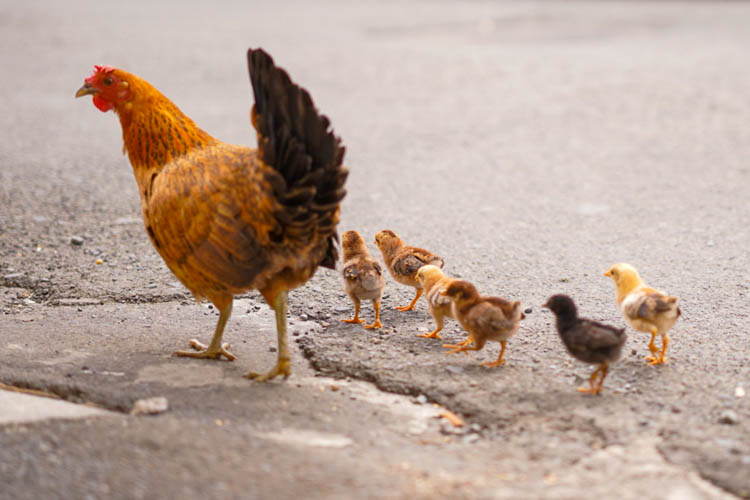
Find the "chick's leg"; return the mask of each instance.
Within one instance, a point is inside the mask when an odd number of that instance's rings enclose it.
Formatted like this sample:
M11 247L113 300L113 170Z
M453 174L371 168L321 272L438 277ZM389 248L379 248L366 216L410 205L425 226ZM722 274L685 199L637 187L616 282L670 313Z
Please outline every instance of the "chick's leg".
M372 324L364 325L364 328L369 329L381 328L383 326L380 320L380 300L373 300L373 305L375 312L375 320Z
M665 333L662 337L662 348L658 355L654 352L655 356L649 360L649 365L664 364L666 363L667 359L665 356L665 354L669 341L669 336Z
M499 356L497 360L493 362L486 362L480 363L480 366L491 367L496 367L500 365L505 364L505 360L503 358L506 347L506 341L501 341L501 350Z
M597 390L594 385L594 382L599 374L603 371L604 364L601 364L591 375L589 381L589 387L579 387L578 390L580 392L593 394L597 394Z
M608 373L608 366L609 364L606 360L601 366L601 374L596 388L594 394L600 394L603 384L603 382Z
M359 314L361 305L359 299L353 299L353 300L355 307L355 313L353 318L349 319L342 319L341 322L359 324L363 322L363 320L359 318Z
M651 329L651 339L648 345L648 348L652 355L646 357L646 359L650 365L656 364L660 364L660 357L656 355L659 351L655 344L655 338L658 332L658 331L655 327Z
M439 334L443 327L444 321L442 315L438 313L433 315L436 322L436 327L434 331L422 334L418 334L417 336L423 338L432 338L443 339Z
M230 295L228 299L218 300L215 302L220 311L220 316L213 336L210 345L206 346L196 339L191 339L190 344L194 351L178 351L174 353L176 356L185 357L217 359L224 355L230 362L237 358L229 351L230 344L221 342L225 325L231 314L232 310L233 299Z
M283 290L277 294L273 304L276 318L276 325L278 341L278 356L276 366L264 374L253 372L247 373L247 378L253 379L259 382L264 382L282 374L287 379L291 373L290 364L290 356L287 341L286 321L287 305L287 291Z
M395 307L396 310L403 311L407 311L412 310L414 309L417 302L421 296L423 292L424 291L420 288L421 289L417 289L415 298L412 301L408 306Z

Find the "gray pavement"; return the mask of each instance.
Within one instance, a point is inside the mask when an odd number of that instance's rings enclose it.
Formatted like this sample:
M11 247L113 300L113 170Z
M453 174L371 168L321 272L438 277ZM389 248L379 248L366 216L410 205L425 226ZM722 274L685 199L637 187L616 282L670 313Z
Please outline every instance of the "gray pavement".
M259 4L239 1L189 7L177 2L74 2L0 3L0 90L6 104L0 127L0 438L0 498L580 498L583 494L610 498L750 498L750 370L748 366L750 205L749 3L739 2L334 2ZM289 297L294 376L288 380L256 385L241 375L270 366L276 357L272 313L255 292L238 298L225 335L238 359L232 363L172 358L193 336L208 341L217 317L215 310L193 301L152 250L139 219L139 199L116 118L72 96L95 63L119 66L150 80L203 128L229 143L253 144L248 112L251 100L244 58L247 46L263 46L308 90L344 140L350 174L340 230L358 229L369 242L384 227L445 257L447 273L473 281L483 293L517 299L532 311L508 346L506 365L489 371L476 365L498 355L495 343L472 355L446 357L440 343L415 337L433 325L423 302L410 314L391 309L410 300L412 291L388 280L381 331L367 331L337 321L351 313L337 274L323 270ZM684 314L673 331L666 367L645 366L647 336L630 330L623 357L612 369L600 398L576 393L591 369L567 357L541 304L552 293L569 293L588 317L623 326L605 270L617 260L633 263L651 284L679 297ZM168 404L151 416L134 410L153 397ZM462 339L457 323L447 322L444 339ZM440 413L457 413L467 425L454 427Z

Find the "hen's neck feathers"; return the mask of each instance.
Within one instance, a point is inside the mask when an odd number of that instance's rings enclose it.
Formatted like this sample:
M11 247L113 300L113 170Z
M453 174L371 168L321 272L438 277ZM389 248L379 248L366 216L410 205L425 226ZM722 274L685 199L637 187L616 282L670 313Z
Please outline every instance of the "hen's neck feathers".
M158 170L176 158L196 149L219 142L201 129L173 103L148 82L132 74L128 74L128 80L131 90L132 98L124 103L118 103L115 108L120 120L123 134L124 148L136 173L140 170Z

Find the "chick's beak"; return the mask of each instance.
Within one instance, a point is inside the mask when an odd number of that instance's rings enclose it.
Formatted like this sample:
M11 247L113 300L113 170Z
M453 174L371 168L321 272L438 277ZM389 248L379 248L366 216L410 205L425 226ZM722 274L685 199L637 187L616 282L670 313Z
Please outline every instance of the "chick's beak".
M611 277L611 271L608 271L604 273L604 276L607 277Z
M75 95L76 98L81 97L88 95L92 95L97 93L99 89L97 89L88 83L84 83L84 85L80 88L78 90Z

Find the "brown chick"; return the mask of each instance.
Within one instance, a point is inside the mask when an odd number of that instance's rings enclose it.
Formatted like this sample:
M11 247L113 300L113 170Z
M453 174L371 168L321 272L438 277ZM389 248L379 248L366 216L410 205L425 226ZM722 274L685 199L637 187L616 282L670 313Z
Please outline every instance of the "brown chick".
M569 353L577 359L586 363L596 364L600 365L591 375L589 381L589 387L580 387L578 391L595 395L600 393L602 388L604 379L608 373L610 363L615 361L619 358L626 339L625 329L620 329L595 321L579 317L576 306L572 299L566 295L559 294L551 296L543 306L549 309L556 315L556 327L562 341ZM595 385L596 376L600 376L598 383Z
M370 256L363 239L357 231L348 231L342 234L342 257L343 263L342 274L344 279L345 289L355 306L354 318L341 320L342 322L359 324L364 321L359 318L360 300L371 300L375 311L375 320L372 324L363 326L369 329L382 327L380 320L380 312L381 298L385 283L382 269L379 263Z
M499 341L501 345L501 351L496 361L480 363L481 366L494 367L505 363L504 356L507 340L517 332L520 321L526 317L521 309L520 301L511 302L502 298L481 296L473 284L463 280L454 280L446 290L441 292L452 299L454 306L454 313L457 320L468 333L473 346L462 344L454 345L445 343L443 347L451 349L447 354L468 351L476 351L481 349L488 340Z
M423 292L422 288L416 277L417 272L422 266L430 264L440 268L444 267L444 259L424 249L404 245L403 241L392 230L384 230L377 233L375 237L375 242L382 254L386 266L393 278L398 282L415 288L416 296L408 306L395 307L400 311L408 311L414 309L416 304Z
M677 303L678 298L667 295L663 292L650 287L645 284L634 267L625 263L618 263L610 268L604 275L613 279L616 287L616 300L625 318L635 330L644 332L651 333L651 339L648 347L652 355L646 357L650 365L666 363L665 353L670 340L667 334L682 313ZM657 334L662 337L662 347L660 351L655 345L654 341Z
M443 327L445 317L451 318L455 319L452 309L452 301L446 296L441 294L454 280L454 279L444 275L439 267L432 265L426 265L419 269L416 276L424 293L430 312L436 323L436 327L434 331L418 335L419 337L440 339L442 338L439 334Z

